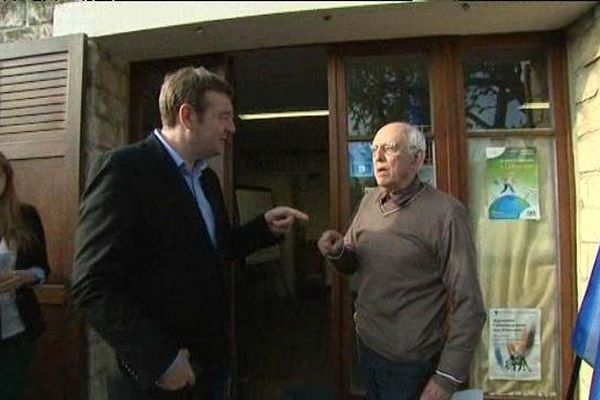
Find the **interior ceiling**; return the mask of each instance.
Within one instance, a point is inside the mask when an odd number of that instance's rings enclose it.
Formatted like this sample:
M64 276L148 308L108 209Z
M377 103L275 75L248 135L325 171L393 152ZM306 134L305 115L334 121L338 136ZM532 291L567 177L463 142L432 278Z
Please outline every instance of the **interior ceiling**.
M428 36L455 35L467 35L558 30L566 28L578 17L595 5L597 1L472 1L431 0L391 4L275 14L206 22L201 25L195 24L179 25L156 29L93 37L100 43L116 55L127 61L135 61L221 52L285 46ZM118 17L117 7L114 18Z
M327 56L324 46L276 49L238 53L233 58L235 85L235 98L236 114L282 110L326 109L328 100L327 89ZM328 117L318 117L241 121L237 123L236 145L243 151L264 153L285 152L320 152L327 151L328 135Z

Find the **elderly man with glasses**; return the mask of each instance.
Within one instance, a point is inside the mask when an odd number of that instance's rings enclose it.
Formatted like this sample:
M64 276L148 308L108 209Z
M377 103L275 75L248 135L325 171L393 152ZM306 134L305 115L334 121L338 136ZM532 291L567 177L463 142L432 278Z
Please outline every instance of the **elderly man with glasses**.
M455 198L420 181L417 175L425 157L426 144L424 135L416 128L406 123L395 122L386 125L377 132L371 146L377 189L365 194L352 223L345 236L333 230L324 232L318 243L321 253L330 260L335 269L344 274L358 273L359 283L354 315L359 349L359 360L365 379L368 399L389 400L432 400L449 399L454 391L467 381L469 365L486 317L476 267L474 247L466 208Z

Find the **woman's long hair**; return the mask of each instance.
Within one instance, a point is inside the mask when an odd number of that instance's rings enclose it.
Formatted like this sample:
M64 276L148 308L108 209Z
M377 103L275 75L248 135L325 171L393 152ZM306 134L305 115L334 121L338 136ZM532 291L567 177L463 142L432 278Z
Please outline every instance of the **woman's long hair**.
M32 237L30 232L25 227L21 213L21 204L16 193L14 186L14 172L8 160L2 152L0 152L0 167L5 175L6 181L5 190L0 196L0 237L4 238L8 246L12 251L16 252L20 249L28 246L31 242Z

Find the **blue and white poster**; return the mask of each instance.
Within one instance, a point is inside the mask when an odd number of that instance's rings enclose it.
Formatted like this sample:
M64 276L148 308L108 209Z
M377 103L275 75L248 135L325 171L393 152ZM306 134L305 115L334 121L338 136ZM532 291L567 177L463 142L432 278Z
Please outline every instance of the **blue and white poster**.
M486 182L488 198L487 202L489 218L493 220L540 220L539 194L538 167L535 147L487 147L486 152Z
M370 142L366 141L355 141L348 144L349 162L350 177L359 178L373 178L373 172L372 155L370 147Z

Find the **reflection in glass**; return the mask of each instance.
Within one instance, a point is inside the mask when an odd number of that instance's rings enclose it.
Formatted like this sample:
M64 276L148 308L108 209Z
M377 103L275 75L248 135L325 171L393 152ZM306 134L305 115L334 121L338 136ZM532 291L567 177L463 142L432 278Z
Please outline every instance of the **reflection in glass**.
M345 60L347 100L348 137L371 136L385 123L393 121L404 121L420 127L425 132L430 132L430 113L428 63L426 56L419 54L350 57Z
M558 265L558 251L555 144L553 138L507 138L503 139L473 138L468 141L469 167L469 207L477 253L480 280L486 308L534 309L541 311L541 363L534 365L536 359L530 360L530 369L541 368L541 379L530 379L524 375L509 379L491 378L491 372L507 368L506 348L497 343L490 343L490 317L485 325L480 344L476 352L471 373L471 386L483 389L486 394L512 398L519 397L553 399L558 398L559 366L559 330L558 295L560 283ZM525 165L525 169L516 169L511 185L514 194L525 195L528 189L534 190L539 197L539 214L536 219L519 218L515 219L495 219L489 214L490 196L497 196L504 188L493 181L495 169L494 158L490 158L490 150L501 149L526 152L536 155L523 164L521 155L512 158L510 163L513 167ZM536 174L527 174L532 170L530 160L536 163Z
M546 128L551 126L551 115L548 86L546 55L541 51L529 51L526 56L514 53L504 56L486 54L468 57L464 63L465 109L468 130L503 129Z

